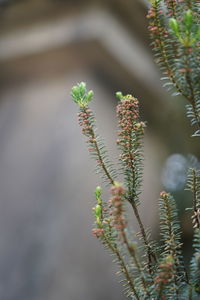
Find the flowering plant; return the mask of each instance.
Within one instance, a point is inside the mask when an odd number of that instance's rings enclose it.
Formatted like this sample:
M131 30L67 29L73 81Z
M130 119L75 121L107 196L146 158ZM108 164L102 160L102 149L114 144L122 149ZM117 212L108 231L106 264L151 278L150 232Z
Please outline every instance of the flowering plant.
M120 92L116 93L118 100L116 113L118 121L118 133L117 146L119 150L119 159L120 169L116 170L109 158L106 148L97 132L95 125L95 117L88 105L94 96L92 91L87 91L86 84L82 82L73 87L71 95L75 102L79 105L80 111L78 115L80 124L91 154L103 179L110 187L110 198L107 202L102 199L102 189L98 186L95 191L96 204L94 210L95 223L92 232L114 256L124 283L124 289L127 296L132 299L199 299L200 295L200 170L189 169L187 187L193 196L191 225L194 230L193 247L194 251L190 265L190 270L186 270L182 250L181 229L175 201L172 195L164 191L160 192L159 206L161 243L153 241L150 230L144 226L139 211L143 169L143 140L146 124L140 120L138 100L131 95L124 95ZM194 128L194 137L198 138L200 134L200 29L199 21L200 1L184 0L152 0L148 15L150 32L157 61L164 75L164 85L172 88L174 95L180 94L188 100L187 108L187 115L191 120L191 124ZM139 227L139 232L135 234L131 232L126 215L126 202L130 203ZM116 181L119 174L123 175L123 184Z

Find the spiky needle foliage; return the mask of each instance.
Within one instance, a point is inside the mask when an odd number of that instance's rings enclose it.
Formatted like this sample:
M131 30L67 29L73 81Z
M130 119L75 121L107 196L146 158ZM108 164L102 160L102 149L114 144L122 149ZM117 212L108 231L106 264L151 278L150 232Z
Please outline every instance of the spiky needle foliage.
M169 87L169 89L176 88L174 95L182 94L188 101L187 110L187 115L191 120L191 124L195 127L195 131L194 135L200 136L200 22L199 18L200 8L200 0L152 0L152 6L149 11L148 17L150 21L149 29L153 40L152 45L155 52L156 62L159 64L164 76L162 79L165 81L164 85Z
M106 148L95 127L95 117L89 105L94 96L92 91L87 91L86 84L82 82L73 87L71 95L74 101L78 105L80 110L78 114L79 123L85 136L89 151L96 162L97 172L101 174L101 178L110 186L110 198L107 202L102 199L102 189L98 186L95 191L96 204L93 209L95 222L92 232L102 243L114 257L114 261L119 267L118 273L121 277L126 295L131 299L178 299L200 299L200 170L190 169L188 173L188 180L186 188L192 195L192 201L190 210L192 210L191 225L194 229L194 240L193 244L194 252L190 265L190 272L186 271L182 251L181 230L175 201L171 194L164 191L160 193L159 206L161 243L152 240L150 231L145 227L139 211L143 172L143 140L146 124L140 120L138 100L131 95L124 95L120 92L116 93L118 100L116 112L118 123L118 138L116 142L119 152L119 167L117 171L110 160ZM187 115L191 120L191 125L195 127L194 137L200 136L200 26L199 22L200 0L151 0L151 7L148 14L153 47L157 61L164 75L164 85L173 88L173 95L180 94L188 100L187 108ZM126 217L126 204L127 200L131 206L140 231L133 234ZM118 175L123 175L123 185L117 181Z

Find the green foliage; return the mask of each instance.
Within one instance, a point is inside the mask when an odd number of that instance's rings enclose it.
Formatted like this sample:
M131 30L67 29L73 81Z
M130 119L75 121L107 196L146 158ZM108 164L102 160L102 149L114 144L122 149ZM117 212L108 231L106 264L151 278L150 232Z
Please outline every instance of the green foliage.
M186 189L192 194L192 201L190 209L192 212L191 221L194 231L193 247L194 251L190 264L190 273L186 271L182 250L181 229L175 200L168 192L161 192L159 202L160 229L161 243L159 244L151 238L151 231L145 227L139 212L143 173L143 143L145 123L140 120L138 100L131 95L124 95L120 92L115 93L118 100L116 112L118 123L118 138L116 142L119 152L119 170L116 171L109 159L107 150L97 132L94 114L88 106L93 97L93 91L87 91L85 82L73 86L71 94L74 102L78 104L80 111L78 115L80 125L89 145L89 150L97 165L97 170L101 177L110 187L110 197L108 201L102 199L102 189L98 186L95 191L96 204L93 209L95 221L92 232L110 252L119 268L119 273L122 279L125 293L130 299L158 299L196 300L200 298L200 171L193 168L189 169ZM195 128L194 136L200 136L200 28L199 21L200 1L152 0L148 16L150 23L149 29L152 37L156 60L164 74L165 85L176 90L175 95L180 94L188 100L187 109L187 116L191 119L191 123ZM130 203L139 228L139 232L133 233L126 216L126 200ZM123 184L116 181L122 174Z
M91 90L88 92L86 88L86 85L83 81L72 88L72 90L71 95L76 104L77 103L80 107L87 107L91 100L92 100L93 96L94 95L92 90Z
M191 119L191 123L195 130L194 136L200 136L200 51L200 24L199 19L200 5L199 1L182 1L166 0L164 1L154 1L148 15L150 23L149 29L151 33L153 49L155 50L156 61L159 65L164 75L164 86L168 86L168 90L175 88L176 92L173 91L173 95L182 94L188 101L188 105L186 106L187 116Z
M163 191L160 195L159 205L160 211L160 231L162 244L161 247L161 253L160 255L161 259L161 263L165 262L170 262L171 266L170 273L171 271L170 284L161 286L163 295L164 295L170 299L170 297L174 297L181 294L183 285L187 280L185 272L184 267L181 244L181 232L180 225L178 219L178 214L175 201L173 197L169 194Z
M193 257L191 261L191 265L190 269L191 273L191 279L192 293L195 298L200 297L200 229L198 228L199 229L195 229L194 236L194 240L193 244L194 248L194 253Z
M194 228L200 228L200 220L198 217L198 212L200 209L200 170L197 170L193 168L190 168L188 172L188 179L187 183L186 190L190 191L192 194L193 205L192 209L193 211L193 215L192 220L193 218L193 224Z
M191 10L189 9L183 14L183 18L182 21L178 21L174 18L170 18L169 21L169 25L171 28L173 32L178 39L182 46L187 48L192 46L199 41L200 37L200 25L195 22L193 14Z
M120 99L117 107L118 129L118 135L117 144L120 151L119 161L122 167L122 172L124 175L124 181L126 185L127 189L127 197L129 201L135 205L139 204L139 199L140 189L142 181L142 159L143 161L142 152L142 142L143 140L145 123L139 121L139 113L138 100L130 95L123 96L119 91L116 95Z
M104 181L110 184L114 184L114 180L116 176L116 172L112 164L109 159L107 151L103 142L100 136L96 133L95 120L94 114L88 105L93 97L93 91L87 92L86 84L82 82L73 87L72 90L71 95L75 103L78 104L80 110L78 115L79 123L82 128L82 133L87 137L88 150L93 158L96 162L96 172L102 174Z

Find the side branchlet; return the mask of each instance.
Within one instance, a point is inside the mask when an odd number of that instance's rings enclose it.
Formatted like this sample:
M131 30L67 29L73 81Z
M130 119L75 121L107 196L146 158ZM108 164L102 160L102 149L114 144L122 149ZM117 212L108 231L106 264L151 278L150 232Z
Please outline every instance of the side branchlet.
M164 75L163 80L165 85L169 90L173 89L172 95L183 95L188 101L186 108L187 116L191 121L191 125L194 126L195 132L193 136L200 136L200 59L199 61L200 53L200 33L199 10L199 1L185 1L165 0L163 1L153 1L152 5L147 16L149 20L149 29L151 34L153 47L156 57L156 61L159 65Z

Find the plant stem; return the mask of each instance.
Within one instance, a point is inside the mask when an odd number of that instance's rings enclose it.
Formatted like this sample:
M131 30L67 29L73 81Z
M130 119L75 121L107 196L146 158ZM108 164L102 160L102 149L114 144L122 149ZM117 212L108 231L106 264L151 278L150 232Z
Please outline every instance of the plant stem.
M148 269L150 274L152 274L152 266L153 262L152 260L153 258L156 263L157 261L157 259L155 253L153 253L153 252L149 244L149 243L144 226L139 213L137 207L133 201L130 202L134 211L135 216L140 228L141 236L142 234L143 241L147 249L148 265Z
M107 235L103 234L103 238L107 245L110 249L116 256L118 260L121 267L121 269L125 276L127 281L135 296L137 300L140 300L139 296L136 290L133 282L125 263L123 258L118 250L116 246L114 246L106 236Z
M93 128L92 130L92 137L93 137L95 141L94 143L96 151L98 157L99 163L103 170L107 178L111 185L114 185L114 180L108 170L101 155L100 150L98 144L96 140L96 138Z
M142 268L139 261L138 261L135 250L133 247L131 247L128 241L127 236L124 230L123 231L123 241L127 248L131 256L133 257L134 263L138 271L140 276L141 276L141 281L145 292L148 297L150 297L150 294L147 288L146 282L144 276Z
M196 182L196 173L195 169L192 170L193 180L193 201L194 211L197 211L197 197Z

